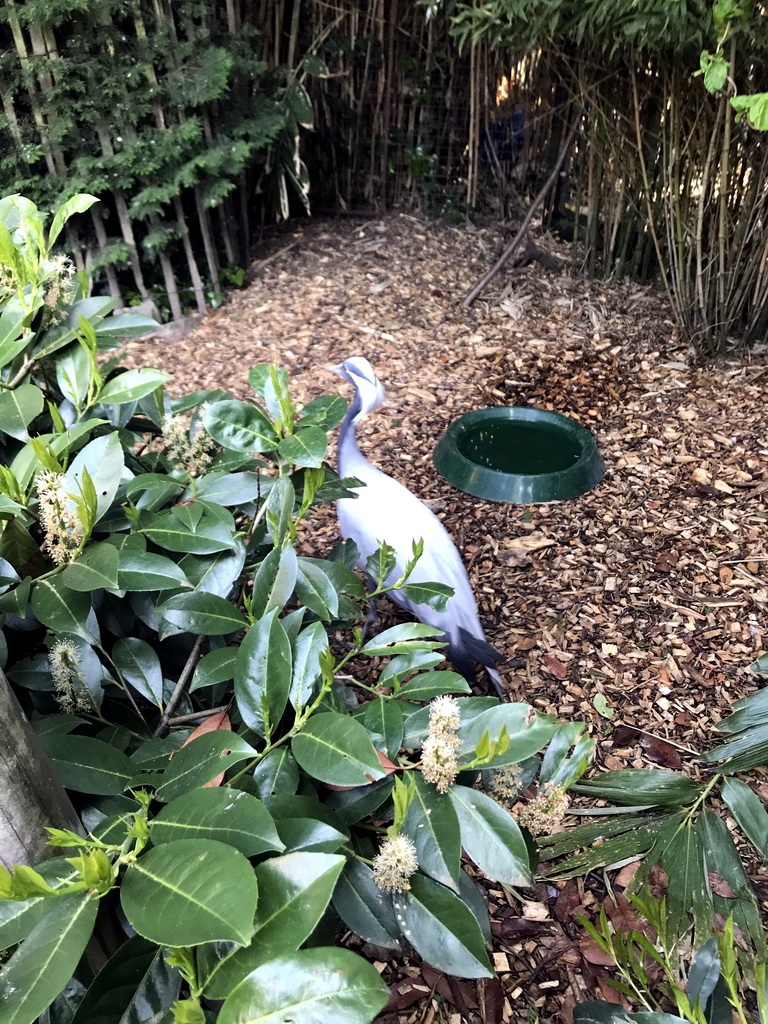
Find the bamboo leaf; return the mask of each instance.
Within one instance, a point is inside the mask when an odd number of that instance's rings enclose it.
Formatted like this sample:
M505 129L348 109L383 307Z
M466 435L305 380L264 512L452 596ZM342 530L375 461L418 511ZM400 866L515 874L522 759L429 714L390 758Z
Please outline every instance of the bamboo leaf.
M651 805L670 806L686 804L696 799L702 788L692 780L675 772L655 769L620 769L613 771L601 773L597 778L576 784L572 787L573 791L624 805Z
M759 852L764 862L768 861L768 813L762 802L752 789L740 780L726 778L721 789L721 795L739 826Z

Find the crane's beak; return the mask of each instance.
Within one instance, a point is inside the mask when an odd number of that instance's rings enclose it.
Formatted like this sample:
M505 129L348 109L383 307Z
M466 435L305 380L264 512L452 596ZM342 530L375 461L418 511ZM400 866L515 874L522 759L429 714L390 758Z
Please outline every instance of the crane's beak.
M347 375L342 363L335 365L326 365L324 368L326 371L332 373L345 379L347 379Z

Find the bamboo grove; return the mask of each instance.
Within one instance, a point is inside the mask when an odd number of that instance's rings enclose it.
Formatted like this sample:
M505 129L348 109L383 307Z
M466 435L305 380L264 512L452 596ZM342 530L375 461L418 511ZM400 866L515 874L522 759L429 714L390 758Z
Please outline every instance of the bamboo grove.
M564 171L545 208L544 223L573 239L573 269L593 275L663 281L684 334L704 356L763 339L768 329L768 139L728 103L733 91L759 93L768 82L768 15L743 0L719 0L719 29L708 0L601 0L587 5L577 0L235 0L25 0L5 0L0 83L3 99L0 186L5 193L21 190L49 210L73 192L89 191L103 200L73 228L66 243L120 301L135 301L160 284L172 317L206 305L227 280L227 268L246 265L255 228L267 220L305 211L340 213L408 206L459 220L479 214L516 220L547 176L574 121L579 127ZM729 84L714 96L693 76L702 50L718 45L728 61Z

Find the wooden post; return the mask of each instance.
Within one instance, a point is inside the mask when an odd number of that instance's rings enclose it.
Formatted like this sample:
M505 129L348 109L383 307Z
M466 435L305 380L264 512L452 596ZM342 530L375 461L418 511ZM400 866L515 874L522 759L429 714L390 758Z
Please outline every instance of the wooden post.
M65 827L84 835L82 826L72 805L41 745L24 714L4 674L0 671L0 813L0 863L9 869L16 864L32 865L61 851L47 845L45 826Z

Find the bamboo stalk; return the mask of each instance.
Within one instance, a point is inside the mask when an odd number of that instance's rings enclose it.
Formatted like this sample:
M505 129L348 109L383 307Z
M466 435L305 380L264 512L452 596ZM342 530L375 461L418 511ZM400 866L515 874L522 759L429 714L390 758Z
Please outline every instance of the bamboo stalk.
M177 220L182 228L182 243L192 283L196 304L199 312L204 315L207 311L207 305L203 283L190 241L188 228L181 199L177 194L174 198L174 206Z

